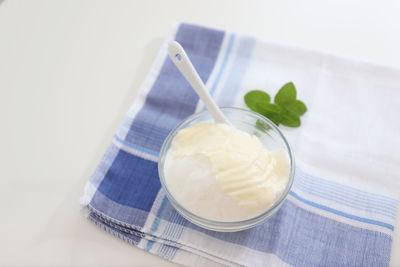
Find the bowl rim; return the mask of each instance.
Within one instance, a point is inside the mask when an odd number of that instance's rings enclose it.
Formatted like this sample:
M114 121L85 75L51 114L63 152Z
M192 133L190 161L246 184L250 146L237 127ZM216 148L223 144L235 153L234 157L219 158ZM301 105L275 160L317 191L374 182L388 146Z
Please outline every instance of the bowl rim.
M270 127L276 131L283 141L289 156L290 166L288 181L284 191L279 198L271 207L262 213L254 217L245 220L237 221L217 221L204 218L193 213L184 207L176 200L168 189L164 173L161 162L161 160L167 152L167 145L172 142L174 135L180 130L182 126L206 113L210 113L206 110L194 113L183 120L173 128L165 139L162 145L158 159L158 172L161 185L168 199L177 211L181 215L193 223L199 226L210 230L219 231L237 231L250 228L266 220L281 206L288 195L293 184L295 171L295 159L293 153L287 140L279 128L269 119L253 111L241 108L233 107L219 107L223 111L236 111L248 113L267 123Z

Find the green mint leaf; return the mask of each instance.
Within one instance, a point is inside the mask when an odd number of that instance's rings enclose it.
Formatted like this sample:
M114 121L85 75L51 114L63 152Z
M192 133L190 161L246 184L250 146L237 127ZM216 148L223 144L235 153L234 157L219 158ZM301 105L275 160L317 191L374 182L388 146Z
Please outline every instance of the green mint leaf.
M300 122L299 114L298 116L295 112L288 110L287 110L282 114L281 119L281 123L286 126L291 127L299 127L301 124L301 120Z
M279 114L283 112L283 110L280 106L276 104L264 103L258 103L257 106L258 111L259 109L260 114L265 115L262 113L277 113Z
M282 124L289 127L298 127L301 125L300 116L307 112L307 106L301 101L296 99L297 95L295 86L291 81L282 86L274 98L274 103L270 103L271 99L269 95L265 92L260 90L254 90L249 92L244 96L244 100L247 106L252 110L264 116L269 119L277 125ZM257 122L256 127L261 130L265 127L261 122Z
M277 94L275 95L274 102L282 106L290 105L296 101L296 89L293 83L291 82L289 82L281 87Z
M277 114L269 114L264 117L266 117L270 120L277 126L279 126L279 125L281 122L281 115Z
M244 100L247 106L252 110L256 112L258 112L257 107L257 103L269 103L271 98L270 97L266 92L258 90L254 90L249 92L244 96Z
M299 100L294 101L291 105L285 106L285 108L295 113L300 116L304 114L307 110L307 108L305 104L301 101Z
M264 103L258 103L257 106L258 112L262 115L266 117L276 124L278 126L281 122L282 117L281 116L284 111L280 106L276 104Z

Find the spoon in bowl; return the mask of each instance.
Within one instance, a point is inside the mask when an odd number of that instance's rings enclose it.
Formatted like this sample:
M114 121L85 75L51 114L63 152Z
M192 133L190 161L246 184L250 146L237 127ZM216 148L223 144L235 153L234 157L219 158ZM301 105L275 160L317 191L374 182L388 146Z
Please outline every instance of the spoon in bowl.
M224 123L230 125L231 124L224 115L214 101L209 93L200 77L183 48L178 42L174 41L169 44L168 50L169 56L181 73L189 83L200 98L203 102L210 113L212 117L216 123Z

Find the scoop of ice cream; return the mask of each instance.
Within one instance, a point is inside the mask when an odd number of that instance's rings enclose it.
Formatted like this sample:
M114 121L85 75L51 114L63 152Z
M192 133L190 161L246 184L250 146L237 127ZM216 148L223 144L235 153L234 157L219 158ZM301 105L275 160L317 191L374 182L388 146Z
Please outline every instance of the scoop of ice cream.
M172 158L179 159L189 157L200 156L206 158L209 162L218 184L225 194L229 196L233 199L241 206L253 209L258 209L263 206L266 209L272 205L285 189L288 179L289 167L284 152L271 152L267 150L256 136L252 136L244 132L225 124L218 124L211 122L202 122L181 130L173 140L171 152Z

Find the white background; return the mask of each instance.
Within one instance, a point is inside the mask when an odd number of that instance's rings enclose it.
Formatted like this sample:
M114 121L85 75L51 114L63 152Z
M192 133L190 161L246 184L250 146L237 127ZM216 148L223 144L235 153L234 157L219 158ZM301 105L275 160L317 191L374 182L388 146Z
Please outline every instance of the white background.
M161 1L29 1L7 0L0 5L0 220L0 265L32 265L151 266L171 264L121 241L88 222L79 211L79 198L87 181L112 139L114 133L133 100L164 38L174 21L187 21L257 36L264 39L318 49L371 62L400 67L400 1L354 1L288 1L221 1L213 0L191 1L177 0ZM396 247L393 254L400 256L400 250Z

